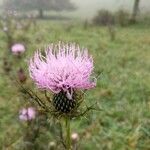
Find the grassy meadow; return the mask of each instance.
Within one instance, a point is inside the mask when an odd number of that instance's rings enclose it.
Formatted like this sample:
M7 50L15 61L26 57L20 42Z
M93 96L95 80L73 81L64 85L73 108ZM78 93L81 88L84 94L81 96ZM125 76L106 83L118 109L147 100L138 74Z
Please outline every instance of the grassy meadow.
M5 150L13 150L17 149L20 150L17 146L22 137L23 132L22 125L18 118L18 111L23 107L24 101L20 96L17 86L13 80L13 79L17 78L16 73L20 66L24 68L28 77L26 84L30 83L32 87L36 87L29 77L28 68L28 59L32 56L34 51L38 49L43 49L50 43L57 43L58 41L71 42L75 42L82 47L86 47L93 56L94 60L94 65L95 75L97 79L97 85L95 89L88 91L85 97L85 100L88 105L97 103L100 109L95 111L90 111L86 116L81 119L73 120L71 123L71 130L78 133L80 137L79 144L79 149L84 150L150 150L150 75L149 77L150 69L150 29L148 25L141 23L124 27L114 26L115 34L115 39L111 40L108 27L100 27L89 25L86 28L84 24L77 22L69 22L37 21L36 28L32 25L28 31L21 32L17 30L14 34L17 43L17 37L23 37L19 42L24 42L27 50L23 56L23 59L17 59L7 50L7 46L5 34L1 31L0 34L0 74L0 137L0 149ZM12 69L9 76L3 69L3 62L4 56L12 65ZM41 141L45 139L45 135L50 138L46 141L55 141L55 138L51 136L51 132L47 130L41 138Z

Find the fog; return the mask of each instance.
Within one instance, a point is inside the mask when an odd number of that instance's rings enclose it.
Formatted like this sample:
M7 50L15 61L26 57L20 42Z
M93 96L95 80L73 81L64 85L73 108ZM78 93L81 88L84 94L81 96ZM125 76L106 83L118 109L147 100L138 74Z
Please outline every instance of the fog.
M66 16L84 19L88 18L89 19L93 17L96 13L98 10L102 9L106 9L112 11L116 11L120 9L123 9L129 12L131 12L133 8L134 0L71 0L75 5L78 8L74 11L68 12L60 12L60 14L66 15ZM140 12L141 14L144 13L150 14L150 0L140 0ZM0 5L4 1L6 0L0 0Z
M72 0L72 2L76 4L78 8L78 10L72 14L76 15L75 16L84 18L91 17L95 14L97 10L102 9L107 9L111 11L115 11L119 9L124 9L130 12L131 12L131 11L133 7L134 0ZM149 12L150 14L150 0L141 0L140 3L140 12L143 13Z

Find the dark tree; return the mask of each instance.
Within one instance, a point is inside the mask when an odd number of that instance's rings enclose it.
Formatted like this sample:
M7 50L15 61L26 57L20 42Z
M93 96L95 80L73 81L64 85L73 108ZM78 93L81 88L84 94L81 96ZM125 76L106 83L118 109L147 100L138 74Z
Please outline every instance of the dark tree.
M29 11L38 10L40 18L41 17L43 17L43 12L47 10L48 11L52 11L50 10L57 11L61 11L66 10L68 11L73 10L75 9L74 5L69 1L71 0L5 0L4 3L4 9L7 10L25 11Z
M137 15L139 10L139 6L140 0L135 0L134 3L132 15L131 20L132 23L135 23L137 19Z

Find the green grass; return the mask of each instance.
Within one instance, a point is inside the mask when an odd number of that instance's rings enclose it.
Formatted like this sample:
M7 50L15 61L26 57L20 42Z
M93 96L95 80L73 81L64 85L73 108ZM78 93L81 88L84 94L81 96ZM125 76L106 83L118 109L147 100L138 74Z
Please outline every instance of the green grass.
M107 27L96 27L92 26L84 29L82 24L76 23L71 25L64 22L52 22L38 21L36 29L31 28L29 31L24 33L24 35L28 40L26 58L30 58L34 50L39 49L43 49L48 43L62 41L78 43L81 47L87 47L94 58L95 72L96 76L98 76L96 88L88 92L86 96L87 103L93 104L97 101L102 110L100 111L94 111L90 113L83 119L72 122L72 131L80 132L78 133L83 136L80 145L80 149L87 150L150 150L150 79L149 75L150 71L150 28L145 25L135 25L123 28L119 27L116 27L116 37L114 41L111 41ZM16 139L21 135L20 123L18 120L18 112L21 105L19 101L19 94L17 93L16 86L12 83L7 75L3 74L0 77L0 148L16 149L12 146L8 146L6 143ZM3 58L5 50L5 38L2 32L0 34L1 41L0 42L1 46L0 55ZM13 72L15 75L15 71L19 66L23 66L27 69L27 65L26 61L18 63L15 62ZM1 60L1 69L2 67L2 58ZM17 32L15 36L19 36ZM3 72L2 68L0 71Z

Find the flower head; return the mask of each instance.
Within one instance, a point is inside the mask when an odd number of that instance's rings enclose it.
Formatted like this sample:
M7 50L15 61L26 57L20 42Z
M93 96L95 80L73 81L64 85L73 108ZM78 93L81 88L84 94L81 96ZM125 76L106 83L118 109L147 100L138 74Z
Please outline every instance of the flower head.
M80 49L78 45L72 44L68 44L58 43L60 44L56 45L51 44L45 51L45 55L42 55L42 53L38 51L35 53L34 57L30 60L29 69L30 75L31 77L38 87L38 88L51 91L54 93L54 101L55 105L58 109L62 108L62 111L66 112L70 111L70 108L75 106L76 105L74 101L68 103L68 99L71 100L75 99L76 95L75 97L74 91L82 89L89 89L95 87L96 83L90 80L92 79L90 79L93 69L93 61L92 57L88 55L88 51L85 49ZM60 103L64 103L69 105L67 106L65 110L62 107Z
M16 43L18 44L14 44L11 49L11 50L14 55L18 55L25 52L25 48L23 44L22 44Z
M73 44L69 45L64 45L60 43L58 44L60 45L50 45L46 51L45 52L45 56L44 56L38 51L37 51L34 56L32 60L31 58L29 69L31 78L34 80L38 87L42 89L46 89L50 90L55 93L58 93L63 90L63 91L67 91L69 89L89 89L94 87L96 82L92 82L90 79L93 69L93 61L92 57L89 56L87 50L83 49L84 50L80 50L79 47Z
M30 108L22 108L24 109L20 110L19 115L19 119L25 121L29 121L35 119L36 116L36 112L34 108L32 107L28 107Z

